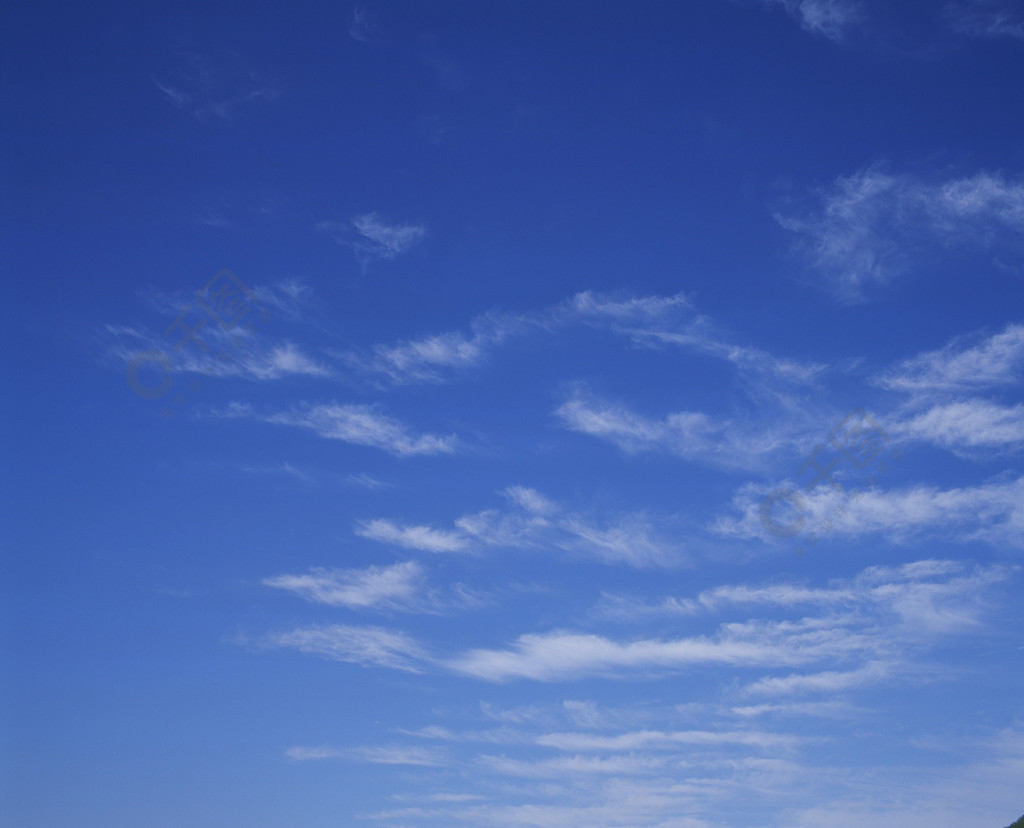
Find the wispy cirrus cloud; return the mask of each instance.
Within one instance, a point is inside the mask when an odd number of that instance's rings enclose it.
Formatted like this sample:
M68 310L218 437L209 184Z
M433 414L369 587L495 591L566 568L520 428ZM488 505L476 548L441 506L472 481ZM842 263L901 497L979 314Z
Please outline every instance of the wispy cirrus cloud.
M417 561L406 561L387 566L372 566L360 569L348 569L315 567L304 573L273 576L262 581L264 586L287 591L311 603L360 611L394 611L412 613L441 614L454 610L478 607L486 603L483 594L457 582L444 590L428 586L425 567Z
M641 514L625 514L599 520L587 515L565 512L538 493L513 486L514 493L529 500L512 501L517 508L508 510L492 509L463 516L455 520L456 531L439 530L424 526L405 526L381 519L363 523L356 533L368 538L409 548L435 552L478 551L488 548L527 549L553 548L562 550L572 557L598 560L607 564L623 564L638 568L677 567L688 560L685 549L663 537L649 519Z
M942 447L962 456L969 456L983 449L997 449L1001 452L1016 451L1024 447L1024 404L1005 406L981 398L936 405L924 411L901 420L887 420L887 426L896 439L928 442Z
M368 213L353 218L352 224L359 236L366 240L366 250L376 257L390 259L409 250L413 246L419 243L426 235L425 226L414 224L397 224L385 222L377 213Z
M546 734L537 739L538 744L568 751L584 751L591 750L620 752L646 748L669 749L684 745L716 745L729 744L768 748L793 745L796 741L795 737L750 730L728 731L689 730L672 732L645 730L622 733L611 736L575 732L555 733Z
M991 250L1007 246L1018 249L1024 239L1024 182L998 173L981 172L966 177L929 181L888 171L885 166L877 164L840 178L819 194L812 207L775 214L779 224L796 235L795 248L825 280L839 299L850 302L865 300L866 290L874 284L883 284L913 267L914 261L926 257L929 250L940 245Z
M846 763L815 751L815 740L801 734L749 729L723 723L720 729L613 731L601 734L554 733L537 736L549 755L480 754L459 765L458 784L454 791L428 794L404 793L393 798L406 805L371 814L376 820L411 825L465 824L500 827L563 828L567 826L694 828L758 824L804 828L857 828L866 825L906 828L927 824L955 826L1004 824L1016 814L1019 772L1024 768L1024 744L1019 727L966 740L950 734L947 745L953 760L932 768L916 767L909 777L904 768ZM862 738L871 726L860 722L859 734ZM800 798L786 793L799 783Z
M1006 571L998 567L968 571L964 564L955 561L927 559L895 567L881 566L869 567L854 578L841 580L824 587L810 587L804 584L788 582L720 586L703 591L694 598L671 596L657 600L643 599L623 595L605 594L597 609L598 613L625 622L642 622L656 617L689 616L724 612L743 607L794 610L801 609L842 614L853 611L890 612L903 624L920 629L943 631L974 626L979 608L975 599L986 587L1006 577Z
M626 453L666 452L681 458L727 469L761 468L772 453L800 448L807 441L807 428L802 418L781 420L774 425L746 423L714 418L702 412L690 411L673 412L657 419L640 414L621 404L605 402L579 391L555 410L555 415L566 429L588 435L611 443Z
M308 761L319 761L342 758L371 764L402 765L429 767L443 766L449 764L448 758L439 750L415 746L398 745L394 746L372 746L342 749L326 745L318 746L295 746L287 748L284 755L291 761L297 762Z
M107 355L129 365L142 352L158 353L164 367L169 371L224 378L234 377L255 381L269 381L293 377L334 378L336 371L327 362L309 354L299 345L287 339L274 341L265 333L256 315L267 311L271 317L294 321L301 319L311 305L311 289L299 280L291 279L271 284L255 285L247 289L252 301L248 311L234 326L224 326L198 305L197 298L199 292L146 290L141 292L142 299L171 323L158 325L163 337L143 328L121 325L107 325L104 329Z
M637 568L672 568L689 562L687 550L663 535L648 517L640 513L605 515L599 519L592 515L568 511L536 490L521 486L512 486L502 492L511 508L489 509L461 516L454 521L455 533L444 532L438 542L444 546L455 544L461 549L482 550L488 548L523 549L527 550L560 549L571 557L596 560L609 564L622 564ZM365 536L397 542L402 537L390 522L379 522L380 532ZM437 531L422 527L413 527L418 530L408 543L419 542L429 544Z
M363 569L337 569L315 568L304 574L280 575L264 579L262 583L269 587L288 591L310 602L354 609L410 609L418 604L425 590L425 574L423 566L413 560L385 567L373 566Z
M360 371L383 378L393 385L446 381L484 362L495 347L526 334L554 334L582 326L599 329L627 338L640 347L655 349L677 347L728 362L749 382L809 385L828 370L823 364L777 357L761 349L735 343L695 309L692 300L684 294L622 297L584 291L550 307L526 313L490 312L472 319L469 332L449 331L339 354L339 360Z
M349 352L341 355L341 360L357 370L385 378L392 385L441 382L482 363L492 349L512 335L521 332L526 326L525 320L509 315L488 314L472 320L472 334L454 331L388 344L377 344L366 350Z
M898 543L938 535L946 539L963 542L980 540L995 544L1019 547L1024 543L1024 477L959 488L941 489L935 486L919 485L888 490L874 489L856 493L836 491L823 485L801 496L808 526L819 526L829 519L831 532L838 536L854 537L878 534ZM761 503L774 486L748 484L740 489L733 497L734 515L719 517L711 526L711 530L727 536L748 539L770 537L761 520Z
M450 331L389 344L377 344L367 351L354 351L343 355L341 359L359 370L384 376L394 385L424 382L440 382L483 362L494 348L515 336L533 332L550 332L581 324L602 327L621 333L623 324L668 326L672 328L679 317L692 315L690 301L684 295L635 297L619 299L582 292L559 304L533 312L515 313L492 311L475 317L470 324L470 333Z
M648 344L656 342L684 347L722 359L731 363L738 369L751 375L769 376L778 380L804 385L812 383L827 371L828 367L820 363L808 362L776 357L759 348L735 345L715 336L704 323L693 325L693 330L685 333L658 331L637 331L633 334L638 341Z
M202 121L220 120L229 122L237 111L256 102L273 100L282 94L280 85L255 73L237 60L233 63L218 62L208 57L194 53L183 53L181 65L177 69L163 74L161 78L154 77L153 82L171 104Z
M791 17L798 21L803 29L813 34L819 35L835 40L843 39L857 25L864 19L864 11L862 5L854 0L761 0L766 6L782 6Z
M418 525L403 525L384 519L376 519L360 523L356 530L357 535L372 540L405 548L438 553L445 552L462 552L467 550L468 544L465 537L455 532L434 529L428 526Z
M1024 324L1010 323L1000 332L984 338L974 337L956 339L940 349L925 352L905 360L878 374L873 380L875 384L888 389L920 395L927 394L971 391L1020 384L1024 378Z
M787 695L808 692L824 692L833 693L856 687L874 683L888 675L892 666L879 662L873 662L864 667L850 671L827 671L811 674L793 674L782 677L763 678L746 687L744 692L761 695Z
M896 663L906 664L907 647L928 646L928 642L950 635L978 631L986 612L985 594L992 586L1010 578L1009 569L995 566L970 570L958 562L926 560L895 567L870 567L852 579L838 580L827 587L809 588L801 584L781 583L757 586L726 586L707 591L693 599L675 598L633 607L634 618L650 617L649 612L677 614L681 606L685 614L731 612L744 607L801 611L790 620L754 618L722 623L716 633L669 639L639 638L616 640L607 636L564 630L522 635L506 649L472 649L444 662L448 669L488 681L532 680L545 682L573 680L589 676L641 676L683 671L703 665L745 669L848 664L850 669L764 677L764 683L750 684L746 692L777 693L816 690L822 693L893 677Z
M1024 11L1019 4L1008 0L958 0L946 4L945 13L955 31L970 36L991 38L1008 37L1024 41Z
M195 346L174 351L174 339L160 338L145 330L125 326L107 325L105 331L112 341L106 350L110 356L128 365L139 358L141 354L159 354L161 363L168 371L202 375L208 378L238 378L254 381L271 381L292 377L329 378L335 375L330 366L305 353L299 345L289 341L270 343L258 334L241 331L221 331L211 327L202 330L202 341L205 348ZM229 358L217 357L226 352Z
M251 405L235 403L224 408L213 411L212 416L224 418L246 418L273 424L302 428L312 431L322 438L382 449L394 455L402 457L422 455L449 454L457 450L458 442L454 435L415 434L401 422L380 412L374 406L355 404L339 404L335 403L296 405L290 410L272 413L259 413Z
M527 680L546 682L570 681L586 677L619 677L627 675L659 675L702 665L772 667L802 663L815 659L812 651L799 652L780 641L752 640L741 634L732 633L713 637L691 637L671 640L643 639L620 641L598 635L563 631L521 635L508 649L479 649L470 651L450 660L447 666L455 672L492 682ZM791 643L801 636L793 634ZM804 635L805 643L812 637Z
M349 35L355 40L366 43L380 43L383 38L383 31L378 21L376 11L365 5L358 4L353 7L349 30Z
M993 399L973 396L982 391L1006 394L1020 388L1024 374L1024 325L1012 323L997 333L982 337L977 334L955 339L942 348L924 352L896 364L875 375L871 380L876 386L906 394L907 402L885 419L887 429L899 440L932 443L963 457L990 457L993 451L1012 452L1024 447L1024 403L1007 404Z
M293 746L286 749L285 754L288 759L295 762L310 761L319 761L338 758L346 755L346 752L327 745L322 745L318 746Z
M425 225L412 223L395 223L387 221L374 211L355 216L346 222L326 220L317 221L316 225L319 230L331 236L337 243L350 247L358 259L364 266L375 260L392 260L409 251L426 237L427 231Z
M298 628L292 631L272 634L265 637L262 642L264 647L292 649L337 661L354 663L366 666L377 666L415 673L422 672L424 664L430 660L420 645L406 633L378 627L337 625Z
M507 777L516 778L544 779L572 777L592 777L597 775L618 776L631 776L648 773L664 768L668 762L664 757L652 756L647 757L625 756L588 756L577 754L572 756L528 760L522 759L513 759L503 756L480 755L477 761L482 764L491 772Z

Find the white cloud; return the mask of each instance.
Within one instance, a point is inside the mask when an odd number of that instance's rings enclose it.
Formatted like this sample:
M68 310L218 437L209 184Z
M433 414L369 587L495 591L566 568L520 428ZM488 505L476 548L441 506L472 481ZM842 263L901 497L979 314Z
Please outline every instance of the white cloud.
M612 676L633 673L675 671L696 665L773 666L801 663L812 658L812 649L801 652L777 640L769 633L767 642L752 630L733 630L715 638L695 637L670 640L641 639L619 642L602 636L561 631L521 635L508 650L474 649L449 661L447 666L456 672L489 681L500 682L518 679L550 682L572 680L588 676Z
M964 449L998 447L1003 451L1010 451L1024 447L1024 403L1010 407L999 405L986 400L972 399L965 401L938 405L905 420L888 423L890 430L896 438L929 442L959 453Z
M688 560L685 550L664 537L648 518L638 513L604 515L600 520L587 514L567 512L536 490L520 486L510 486L503 493L513 508L505 510L491 509L461 516L454 521L455 530L438 529L425 525L405 525L384 519L364 521L356 528L356 534L377 541L428 552L474 552L486 547L513 549L561 549L573 556L594 559L610 564L621 563L638 568L676 567Z
M695 310L690 298L683 293L624 298L614 298L589 291L585 291L572 296L562 307L560 313L585 319L603 319L621 323L637 323L650 324L656 321L665 321L678 317L680 313L690 316Z
M475 364L482 358L483 344L478 338L468 339L457 333L446 333L424 339L405 342L390 347L376 346L373 368L388 373L393 380L406 382L431 380L438 377L438 369L446 368L461 369Z
M341 749L326 745L312 747L302 746L294 746L287 749L284 754L290 761L319 761L331 759L344 758L354 761L375 764L433 767L446 765L449 761L442 752L416 746L373 746Z
M864 17L861 5L853 0L762 0L769 5L782 5L790 15L796 19L806 31L833 39L841 39Z
M503 493L515 504L525 511L541 515L550 515L559 510L558 505L548 499L539 492L532 488L520 486L510 486Z
M349 246L364 266L373 260L390 260L406 253L423 240L427 234L425 226L418 224L389 223L376 212L369 212L354 217L346 222L323 220L317 220L316 226L320 231L328 234L339 244Z
M583 291L562 306L559 314L584 322L607 325L614 333L630 337L636 344L648 347L673 345L729 362L747 378L763 382L768 378L789 383L807 384L813 382L827 367L817 363L804 363L777 357L757 348L734 344L705 317L698 314L689 297L681 293L670 296L649 296L626 299L614 299Z
M263 643L268 647L292 649L338 661L360 664L364 666L380 666L415 673L422 672L422 665L430 661L419 644L406 634L378 627L362 627L342 625L304 627L267 636Z
M288 759L294 761L317 761L338 758L345 755L344 751L325 745L311 747L305 746L295 746L288 748L285 752Z
M236 403L214 412L214 416L229 418L250 418L273 424L292 426L311 430L321 437L381 449L400 457L420 455L447 454L456 451L457 441L454 435L444 436L429 434L415 435L402 423L377 411L374 407L354 404L341 405L337 403L299 406L287 411L269 414L258 414L248 405Z
M964 566L958 562L939 560L924 560L896 567L869 567L854 579L838 582L828 587L808 587L802 584L786 583L723 586L703 591L693 599L673 596L654 601L606 594L598 610L601 614L622 621L640 621L660 616L689 616L746 606L793 609L800 607L816 607L821 611L843 613L857 609L891 613L890 623L897 621L909 629L949 632L974 628L977 624L978 607L974 598L987 586L1006 577L1006 573L997 567L962 575Z
M354 749L352 753L357 758L365 762L373 764L422 766L423 767L440 767L450 763L447 757L440 751L414 746L372 746Z
M664 768L667 760L662 757L650 757L618 756L604 757L579 755L538 760L518 760L495 756L481 755L477 760L486 766L488 770L509 777L520 777L546 779L577 775L589 776L600 775L630 776L649 773Z
M375 212L354 217L352 223L358 234L369 242L371 252L382 258L390 259L407 251L425 237L426 231L423 226L410 224L390 224L384 221Z
M174 106L188 112L200 121L220 120L229 122L239 109L258 101L270 101L280 96L281 90L278 84L263 78L236 60L233 65L218 64L203 56L193 53L183 54L182 64L175 70L166 74L163 80L153 79L154 83Z
M266 309L276 318L292 321L301 321L306 314L316 309L312 288L297 278L288 278L272 284L264 285L254 285L249 289L259 307Z
M954 562L927 560L896 567L869 567L853 579L837 581L828 588L809 588L796 584L719 587L680 601L690 615L748 605L776 608L819 607L819 614L788 621L760 620L722 623L715 635L695 635L672 639L637 639L618 641L599 635L561 630L521 636L505 649L473 649L447 661L448 669L488 681L501 682L518 679L551 682L573 680L589 676L619 677L682 671L700 665L719 665L737 668L797 666L807 664L862 662L856 670L823 672L816 679L806 676L769 677L755 687L758 691L827 690L885 678L884 655L906 659L908 647L943 636L978 631L986 610L982 596L989 587L1008 578L1008 571L997 566L963 573L963 566ZM639 609L666 608L665 600Z
M960 0L946 4L946 13L955 31L964 34L977 37L1009 37L1024 41L1024 10L1012 0Z
M311 602L357 609L407 609L416 607L425 590L423 566L416 562L410 561L386 567L373 566L363 569L334 569L314 568L308 573L300 575L280 575L263 580L265 586L289 591Z
M852 712L850 705L841 701L815 701L780 704L764 704L736 706L729 709L733 714L745 718L767 715L803 717L825 717L830 718L849 717Z
M679 564L682 558L682 551L678 544L669 543L658 537L654 527L642 516L633 515L621 518L609 526L598 526L588 522L578 516L568 516L558 525L570 535L558 544L566 550L576 550L589 557L595 557L608 563L624 563L636 568L663 567L672 567Z
M373 11L363 5L357 5L353 8L351 22L349 28L349 33L352 38L358 41L368 43L376 43L381 41L382 33Z
M482 363L492 349L514 336L532 332L550 333L583 324L629 338L637 346L656 348L673 345L729 362L750 382L764 384L769 381L803 384L813 383L826 369L824 365L779 358L757 348L733 344L724 334L716 331L706 318L697 315L689 298L683 294L630 297L611 297L584 291L558 304L538 311L517 314L493 312L478 316L471 321L471 333L452 331L386 344L377 344L367 351L353 351L341 354L340 359L356 369L381 376L396 385L419 382L441 382Z
M890 766L864 770L849 769L853 784L840 795L820 796L817 804L802 807L792 813L786 824L795 828L858 828L868 825L884 828L915 828L925 825L941 828L958 828L1006 824L1020 813L1020 779L1024 777L1024 736L1019 728L1011 728L992 738L959 741L949 746L958 760L951 766L947 761L937 770L924 774L917 767L912 778L903 769Z
M951 634L970 632L964 646L985 649L992 602L989 586L1008 581L1009 570L969 566L949 560L923 560L901 565L869 567L853 577L814 584L780 581L720 585L688 598L700 613L724 613L716 633L669 640L648 638L619 641L607 636L564 632L522 637L504 650L470 650L451 658L432 658L408 645L387 647L387 658L397 649L415 665L493 681L520 677L543 681L565 681L590 675L637 679L685 668L693 670L694 680L651 686L650 694L688 701L709 676L714 702L665 703L652 697L618 709L549 692L520 707L429 705L423 711L447 721L410 730L387 728L406 743L389 744L386 734L375 745L339 748L328 745L289 748L291 761L341 759L420 769L451 768L448 784L430 774L427 788L404 789L393 797L409 806L369 815L390 824L527 826L545 828L702 825L679 815L716 815L701 827L750 823L751 812L766 825L835 826L873 825L912 828L914 813L955 814L958 819L934 824L975 825L968 806L980 795L1006 809L1016 800L1024 757L1019 730L993 740L948 738L952 730L929 734L956 762L913 759L898 766L869 767L842 759L843 735L888 741L875 709L853 705L857 693L880 684L912 686L925 705L941 697L955 669L946 658L928 658L936 648L947 653ZM452 718L469 716L477 726L449 727ZM806 717L826 718L826 729L807 727ZM771 621L746 615L751 608L771 614ZM902 741L921 733L911 727L895 736ZM337 658L333 647L309 650ZM354 660L346 643L341 659ZM958 678L976 679L968 668ZM1013 600L1008 588L1000 600Z
M856 823L910 828L915 824L901 801L907 797L923 804L939 794L945 810L958 815L962 825L967 803L980 790L1003 806L1012 800L1012 780L1023 766L1018 735L984 746L984 762L967 759L950 772L950 781L965 775L970 781L950 789L940 770L916 767L915 778L927 780L907 787L905 768L864 769L821 757L820 744L853 723L861 739L870 733L876 714L843 698L879 684L913 683L916 691L949 678L949 662L925 659L927 651L948 644L950 633L971 632L971 646L981 646L981 622L990 611L990 585L1008 580L1008 569L971 567L949 560L923 560L901 565L868 567L856 576L819 585L785 582L720 585L688 599L700 613L727 613L716 634L672 640L646 638L623 642L602 636L564 632L521 637L507 650L470 650L452 659L434 659L430 665L493 682L518 677L559 682L585 676L636 678L696 665L703 677L714 663L729 670L716 681L725 697L781 700L786 703L652 705L646 701L620 710L550 694L548 703L505 709L481 702L482 715L501 724L465 730L433 725L400 734L450 744L452 752L408 745L347 749L343 754L355 760L426 767L459 767L460 792L438 796L403 792L397 799L428 804L379 813L375 817L401 823L548 826L679 826L680 813L713 813L732 824L746 824L727 805L740 800L764 814L765 824L853 827ZM801 725L789 732L745 725L756 716L774 724L792 717L829 718L829 736ZM736 609L789 610L784 619L736 621ZM295 758L331 758L343 752L333 748L306 748ZM497 745L504 750L472 753L472 745ZM949 744L950 755L969 756L963 745ZM748 679L750 668L774 671ZM678 726L680 716L694 721L694 726ZM848 812L835 808L836 801L849 803ZM685 698L691 684L678 682ZM464 714L434 710L443 717Z
M235 377L253 381L267 381L295 377L330 378L334 373L330 367L308 356L294 343L269 344L258 332L248 332L241 329L222 330L216 325L203 327L193 339L191 346L175 351L174 347L182 332L160 338L148 332L125 326L107 325L105 331L113 340L108 352L131 370L144 372L149 368L159 367L161 373L198 374L208 379ZM199 322L199 318L190 320L188 324L193 326Z
M941 534L943 538L961 541L984 540L991 543L1020 547L1024 541L1024 478L1002 482L994 482L978 486L947 489L921 485L899 489L838 492L823 486L801 494L805 534L827 531L836 535L857 536L879 533L896 542L905 542L914 537ZM716 532L732 537L769 539L770 535L761 521L761 506L772 489L766 486L747 485L741 488L732 500L739 517L721 517L710 527Z
M454 523L464 535L481 545L502 548L543 549L558 548L577 556L590 558L610 564L622 563L636 568L675 567L689 560L681 545L665 540L647 517L636 513L605 515L601 521L589 515L567 512L535 490L514 485L503 492L515 508L510 511L491 509L458 518Z
M685 333L650 330L632 332L636 341L648 344L654 342L678 345L728 361L748 376L763 379L768 377L790 383L807 385L814 382L827 370L827 366L819 363L810 363L776 357L758 348L734 345L712 332L705 323L692 325Z
M452 375L472 368L484 360L489 348L503 340L514 327L514 323L505 324L495 317L487 324L479 320L473 321L474 334L469 338L459 332L449 332L414 340L407 340L391 345L375 344L368 354L353 352L341 355L342 360L359 370L384 376L394 385L443 381Z
M608 441L627 453L650 451L666 452L685 459L730 469L761 467L771 452L786 448L793 448L799 442L793 431L796 423L790 423L785 431L762 425L756 428L727 420L716 420L701 412L686 411L671 413L660 419L653 419L634 412L622 405L604 402L577 394L559 407L554 413L566 428Z
M439 530L424 525L403 526L384 519L376 519L361 523L356 530L356 534L375 541L396 545L406 548L432 552L461 552L467 549L466 539L455 533Z
M851 671L829 671L812 674L794 674L783 677L763 678L747 686L744 691L750 694L771 695L781 695L805 692L827 692L832 693L863 685L877 682L888 674L889 666L878 662L874 662L864 667Z
M332 374L330 369L304 355L295 344L287 342L282 345L273 347L263 354L247 355L240 362L241 366L255 379L276 379L287 376L327 377Z
M785 228L797 234L796 247L829 282L839 298L848 301L863 300L865 289L874 283L884 283L910 267L912 260L941 245L967 245L986 250L1008 243L1018 248L1024 231L1024 182L981 171L973 176L933 183L887 172L881 165L874 165L848 176L840 176L828 191L821 194L819 205L802 213L776 214L776 220Z
M1018 384L1024 376L1024 325L1015 323L973 345L969 345L962 339L952 341L941 349L925 352L897 364L877 376L873 381L884 388L916 394L963 391Z
M624 828L720 828L725 825L785 826L789 828L916 828L921 825L961 828L1005 825L1019 813L1019 780L1024 772L1024 741L1018 728L988 738L948 739L949 758L940 762L903 764L846 761L832 748L827 757L810 752L816 740L761 731L727 729L700 731L663 730L607 734L610 748L578 753L588 734L568 734L559 754L551 757L515 757L481 754L460 769L459 788L486 794L400 794L393 798L424 804L370 814L386 824L459 825L534 828ZM885 745L884 735L864 724L857 735L862 739L870 734Z
M685 745L716 745L729 744L768 748L792 745L796 740L792 737L755 731L679 731L669 732L647 730L617 734L611 736L582 733L559 733L545 734L537 739L538 744L562 750L575 751L585 750L594 751L630 751L644 748L667 749Z

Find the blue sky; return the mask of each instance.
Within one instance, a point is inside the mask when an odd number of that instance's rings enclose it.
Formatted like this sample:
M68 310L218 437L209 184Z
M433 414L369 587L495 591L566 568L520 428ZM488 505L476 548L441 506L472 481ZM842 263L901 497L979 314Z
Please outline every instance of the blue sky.
M1020 598L1024 541L1024 107L1024 7L1009 0L690 0L684 3L448 2L344 4L9 3L3 14L4 405L3 826L596 826L600 828L1001 828L1024 812L1024 639Z

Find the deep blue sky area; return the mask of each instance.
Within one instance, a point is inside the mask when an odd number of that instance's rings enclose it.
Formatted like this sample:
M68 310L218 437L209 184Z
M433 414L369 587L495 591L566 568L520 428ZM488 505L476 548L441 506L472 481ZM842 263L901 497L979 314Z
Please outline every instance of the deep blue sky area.
M1020 601L1024 544L1024 6L1017 0L688 0L684 2L369 2L361 3L7 3L0 14L0 182L3 352L0 530L4 668L0 674L0 828L216 825L551 828L1002 828L1024 812L1024 622Z

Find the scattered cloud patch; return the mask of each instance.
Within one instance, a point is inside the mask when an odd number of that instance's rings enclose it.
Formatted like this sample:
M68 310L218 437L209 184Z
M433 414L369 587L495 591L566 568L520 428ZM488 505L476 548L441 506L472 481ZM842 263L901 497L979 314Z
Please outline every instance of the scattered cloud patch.
M378 22L376 12L365 5L356 5L353 9L349 29L349 35L355 40L366 43L380 43L383 39L383 32Z
M894 437L901 440L915 440L931 443L968 457L972 451L980 449L998 449L1003 452L1020 450L1024 445L1024 404L1005 406L983 399L970 399L963 401L936 405L923 412L888 425Z
M464 552L467 548L466 539L457 533L434 529L427 526L417 525L411 526L401 525L388 520L378 519L362 522L356 530L356 534L371 540L399 546L405 548L438 553L451 552Z
M1024 10L1020 5L1012 0L958 0L958 2L951 2L946 5L946 15L955 31L970 36L988 38L1008 37L1024 41Z
M863 301L869 287L886 283L907 270L931 248L938 246L971 247L989 251L1007 246L1019 250L1024 232L1024 182L996 173L981 172L968 177L931 182L889 172L884 166L875 164L849 176L840 176L829 189L820 193L814 206L807 209L775 214L780 225L796 234L795 248L826 281L839 299L850 302Z
M402 224L390 224L384 221L375 212L354 217L352 223L358 234L369 243L369 252L380 258L391 259L405 252L424 238L426 231L422 225Z
M647 452L666 452L681 458L727 469L760 468L772 452L798 447L804 435L795 433L795 422L785 426L756 428L732 421L716 419L702 412L686 411L671 413L660 419L651 418L632 411L624 405L604 402L579 393L561 405L554 413L565 428L609 442L628 454Z
M453 453L458 446L454 435L413 434L406 426L397 420L381 413L374 406L351 404L344 405L335 403L297 406L288 411L260 415L249 405L236 403L214 412L214 416L225 418L247 418L278 425L285 425L310 430L325 439L337 440L357 445L378 448L399 457Z
M217 121L229 121L242 109L261 101L272 101L281 95L281 87L275 82L262 77L236 61L232 64L218 63L206 57L193 53L185 53L178 69L164 74L161 78L154 77L153 82L170 104L204 122Z
M363 666L377 666L415 673L422 672L422 665L430 661L419 644L405 633L377 627L333 625L305 627L266 636L263 643L265 647L292 649L337 661L359 664Z
M742 669L842 663L855 665L852 670L829 670L801 675L769 676L747 687L747 693L824 692L882 680L893 674L887 663L906 658L907 652L944 636L978 630L986 613L984 595L992 585L1006 580L1011 572L998 566L965 571L962 563L927 560L896 567L870 567L851 580L837 581L826 588L810 588L797 584L718 587L691 599L669 599L633 609L649 619L651 611L690 615L734 611L745 606L800 611L790 619L756 618L722 623L714 634L685 636L673 639L638 638L619 640L600 635L563 630L521 636L507 649L474 649L447 661L448 669L488 681L531 680L545 682L571 681L587 677L639 677L678 672L711 665Z
M427 234L425 226L418 224L389 223L376 212L370 212L353 217L348 222L328 221L317 221L317 227L320 231L328 234L338 243L350 247L358 259L364 266L375 260L391 260L406 253L423 240Z
M840 40L847 36L852 29L862 21L864 14L861 4L852 0L761 0L769 6L783 6L788 14L800 23L801 27L808 32L835 40Z
M441 530L421 525L405 525L383 519L361 522L355 533L372 540L427 552L475 552L488 548L525 549L561 549L573 557L598 560L608 564L623 564L638 568L669 568L678 566L688 559L678 544L665 539L652 522L640 513L605 516L599 520L589 515L567 512L536 490L521 486L510 486L503 493L511 508L486 510L456 518L453 530Z
M889 490L873 489L861 492L838 491L822 486L802 495L808 527L820 526L830 519L830 531L838 536L854 537L877 534L895 543L907 543L915 539L937 536L962 542L980 541L1013 547L1024 545L1024 478L973 486L945 489L922 485ZM721 517L711 525L713 531L731 537L766 540L770 537L761 521L761 506L764 498L777 487L749 484L740 489L733 498L733 506L738 515Z
M344 756L345 752L329 746L322 745L320 746L295 746L288 748L285 752L286 757L290 760L295 762L312 761L319 761L337 758Z
M425 587L423 567L414 560L385 567L372 566L361 570L315 568L303 575L281 575L264 579L263 585L288 591L310 602L355 609L406 609L416 604Z
M874 382L884 388L919 395L971 391L1019 384L1024 378L1024 324L1011 323L1000 332L970 344L962 338L951 342L941 349L925 352L897 364L875 377Z
M767 387L775 383L805 385L813 383L828 370L823 364L777 357L761 349L735 344L704 317L697 314L690 298L684 294L616 297L584 291L552 306L528 313L489 312L472 319L469 332L450 331L344 353L339 359L357 370L384 378L392 385L447 381L483 363L493 349L515 337L531 333L548 335L582 326L600 329L627 338L640 347L656 349L673 346L729 362L747 382Z

